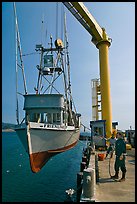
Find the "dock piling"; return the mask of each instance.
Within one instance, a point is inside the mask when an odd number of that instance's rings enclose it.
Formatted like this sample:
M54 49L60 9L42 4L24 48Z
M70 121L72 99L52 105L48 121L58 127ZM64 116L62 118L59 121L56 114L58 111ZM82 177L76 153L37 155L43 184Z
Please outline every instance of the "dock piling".
M77 196L76 194L77 198L76 196L77 202L80 202L80 199L82 191L82 182L83 176L83 172L79 172L78 174L77 172Z
M93 199L95 194L95 169L91 168L86 168L88 169L84 169L83 174L83 191L82 195L83 193L82 197L88 199Z

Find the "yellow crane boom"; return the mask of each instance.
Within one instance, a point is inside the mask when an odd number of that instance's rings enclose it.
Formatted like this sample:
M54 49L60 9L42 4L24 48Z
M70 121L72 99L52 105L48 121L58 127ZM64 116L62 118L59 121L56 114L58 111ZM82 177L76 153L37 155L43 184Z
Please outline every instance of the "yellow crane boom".
M104 28L101 28L94 18L82 2L62 2L67 8L82 25L90 34L92 37L92 41L94 44L99 50L99 54L100 74L100 81L101 97L102 117L103 120L106 120L106 136L107 138L111 137L112 131L112 110L110 92L110 75L108 54L108 49L111 44L111 40L108 36Z

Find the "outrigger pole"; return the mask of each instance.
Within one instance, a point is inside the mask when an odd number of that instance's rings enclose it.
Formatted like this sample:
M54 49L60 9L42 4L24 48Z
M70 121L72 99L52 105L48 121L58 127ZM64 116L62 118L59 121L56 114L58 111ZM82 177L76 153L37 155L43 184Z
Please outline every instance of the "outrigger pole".
M18 67L21 68L22 72L24 87L25 95L27 94L26 79L25 80L24 68L22 56L22 52L21 47L20 38L18 24L17 18L16 7L15 2L13 2L14 10L15 22L15 26L16 42L16 107L17 105L16 110L16 117L18 125L19 123L19 115L18 100ZM19 49L20 63L22 64L18 64L18 51Z

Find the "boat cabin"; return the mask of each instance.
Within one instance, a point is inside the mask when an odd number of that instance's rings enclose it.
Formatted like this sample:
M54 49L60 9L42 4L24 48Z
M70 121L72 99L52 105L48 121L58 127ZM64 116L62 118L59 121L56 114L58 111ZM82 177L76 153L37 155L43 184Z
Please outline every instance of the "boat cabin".
M24 110L26 111L27 121L32 122L42 123L47 124L52 124L63 125L65 122L65 112L64 99L63 95L59 94L30 94L28 95L24 95L25 99L24 106Z

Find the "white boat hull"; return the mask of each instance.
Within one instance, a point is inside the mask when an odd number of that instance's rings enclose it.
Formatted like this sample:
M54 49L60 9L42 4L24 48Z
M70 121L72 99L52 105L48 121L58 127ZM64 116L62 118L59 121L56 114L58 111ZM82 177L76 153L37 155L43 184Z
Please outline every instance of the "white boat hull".
M30 160L31 170L36 173L37 172L42 168L51 157L57 154L68 150L72 148L76 145L80 135L80 129L72 126L64 127L58 127L51 125L51 127L47 125L44 128L44 124L33 123L31 122L27 127L23 126L23 125L16 128L16 131L22 143L29 155Z

